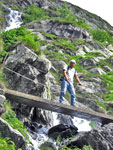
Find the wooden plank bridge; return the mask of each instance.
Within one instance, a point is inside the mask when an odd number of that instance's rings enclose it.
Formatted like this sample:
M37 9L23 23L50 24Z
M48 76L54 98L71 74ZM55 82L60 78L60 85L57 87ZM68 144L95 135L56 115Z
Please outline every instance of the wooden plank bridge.
M66 105L52 101L46 99L40 98L42 97L35 96L28 94L27 94L20 92L8 89L5 89L5 95L8 100L23 104L27 104L25 105L32 107L36 107L51 111L64 114L73 116L85 119L94 121L99 122L103 123L101 124L106 124L112 122L113 122L113 116L108 115L93 111L85 110L87 109L82 109L80 108L67 105Z

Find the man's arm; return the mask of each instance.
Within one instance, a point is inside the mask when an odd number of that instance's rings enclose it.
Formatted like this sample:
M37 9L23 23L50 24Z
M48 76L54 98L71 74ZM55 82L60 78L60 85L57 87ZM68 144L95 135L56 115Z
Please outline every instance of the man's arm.
M66 70L63 70L63 74L66 81L68 82L69 80L67 75Z
M75 75L75 78L79 85L83 85L82 84L78 76L79 75Z

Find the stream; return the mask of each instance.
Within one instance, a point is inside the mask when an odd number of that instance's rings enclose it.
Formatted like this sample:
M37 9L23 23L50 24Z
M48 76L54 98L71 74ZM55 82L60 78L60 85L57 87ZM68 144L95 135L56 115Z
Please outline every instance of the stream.
M55 142L47 136L48 130L48 129L43 127L39 129L37 129L37 132L30 131L29 127L28 130L28 132L29 130L31 134L29 136L30 140L33 144L33 148L30 144L27 149L28 150L40 150L40 145L46 141L54 142L55 145ZM10 13L5 16L5 18L7 23L7 27L5 28L5 32L6 31L16 28L20 27L22 23L22 21L21 17L22 13L7 7L8 6L4 6L9 12ZM90 131L92 129L90 125L90 121L84 120L86 119L82 119L75 117L72 120L74 125L77 127L78 127L78 131ZM58 113L53 112L52 114L53 116L53 126L59 125L60 121L58 118Z

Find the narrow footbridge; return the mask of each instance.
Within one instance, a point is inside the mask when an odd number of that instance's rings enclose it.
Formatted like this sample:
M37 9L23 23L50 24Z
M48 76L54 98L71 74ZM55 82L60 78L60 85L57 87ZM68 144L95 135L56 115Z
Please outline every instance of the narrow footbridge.
M25 105L32 107L36 107L51 111L64 114L73 116L81 118L90 120L98 122L102 122L100 123L105 124L112 122L113 122L113 116L111 116L104 114L93 111L88 111L90 110L83 109L76 107L71 106L62 104L44 99L40 97L35 96L12 90L6 89L5 90L5 95L8 100L19 103L23 104L27 104Z

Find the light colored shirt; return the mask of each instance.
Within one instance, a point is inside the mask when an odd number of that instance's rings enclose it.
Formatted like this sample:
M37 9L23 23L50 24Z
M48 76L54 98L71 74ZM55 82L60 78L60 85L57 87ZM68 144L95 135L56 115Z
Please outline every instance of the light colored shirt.
M78 75L77 74L77 72L75 68L71 68L70 66L65 65L63 69L64 70L66 71L68 78L70 83L73 83L73 80L74 76Z

